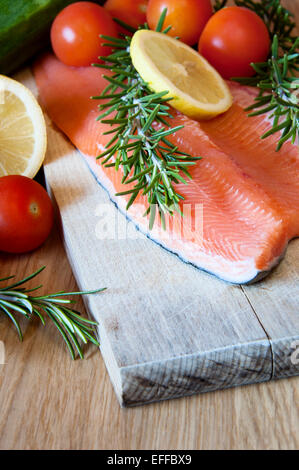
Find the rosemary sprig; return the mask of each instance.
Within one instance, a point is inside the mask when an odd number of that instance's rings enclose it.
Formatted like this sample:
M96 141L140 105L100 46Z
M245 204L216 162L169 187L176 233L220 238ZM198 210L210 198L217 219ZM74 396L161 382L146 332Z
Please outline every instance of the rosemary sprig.
M293 31L296 25L293 19L292 13L282 6L279 0L235 0L235 5L249 8L260 16L267 26L272 42L271 51L268 60L263 63L251 63L256 73L253 77L232 78L241 84L256 87L260 90L252 105L248 107L246 111L253 111L248 116L254 116L270 112L269 116L272 121L272 128L260 137L263 139L275 133L280 132L276 150L280 149L286 141L291 140L294 144L299 135L299 116L298 95L299 81L295 73L299 71L299 55L298 50L299 38L293 35ZM228 0L218 0L215 5L216 11L226 6Z
M75 349L82 360L84 358L81 343L86 344L90 342L98 346L99 344L95 336L94 328L97 324L96 322L83 318L79 312L68 306L76 302L74 300L66 299L65 296L84 295L98 293L106 289L100 289L92 291L80 292L60 292L52 294L40 296L33 296L29 295L43 286L40 285L34 288L28 289L21 287L30 280L36 277L46 267L42 267L31 275L21 280L4 287L0 287L0 312L6 315L12 322L17 330L20 341L24 340L21 328L15 314L20 314L29 320L34 316L39 318L43 325L45 325L44 315L48 316L52 321L62 336L70 352L72 359L75 359ZM1 282L14 278L14 275L9 277L0 279Z
M276 148L277 152L287 140L291 140L293 144L299 136L299 113L298 98L296 93L299 88L299 79L289 73L290 67L299 56L295 51L299 44L299 38L297 38L291 49L280 58L278 48L278 37L274 36L272 47L272 54L266 63L251 64L258 74L251 78L241 78L235 79L240 83L246 85L255 86L260 89L258 96L255 99L253 104L245 109L248 111L257 110L250 113L249 116L254 116L266 113L271 113L269 117L273 119L272 128L260 137L263 139L277 132L282 132Z
M201 157L194 157L182 152L166 138L184 126L171 127L169 122L172 117L168 101L165 97L168 92L153 93L134 68L130 55L130 49L131 37L124 35L120 38L102 36L113 49L113 53L107 57L101 57L103 64L93 64L98 67L110 70L112 74L104 76L108 84L100 96L92 98L106 101L99 106L101 113L97 120L112 127L103 135L112 135L102 154L98 156L104 166L109 167L115 167L116 172L122 166L123 175L122 184L134 185L116 195L131 195L127 206L128 210L139 194L147 196L148 206L145 215L150 214L148 227L152 228L155 220L157 207L163 227L165 224L165 213L173 215L174 211L179 211L179 201L184 198L174 189L174 184L179 182L187 184L185 177L192 178L187 168L195 164ZM165 33L170 29L162 30L167 10L165 9L162 14L156 30ZM118 21L121 25L134 32L127 24ZM146 24L142 28L149 28Z

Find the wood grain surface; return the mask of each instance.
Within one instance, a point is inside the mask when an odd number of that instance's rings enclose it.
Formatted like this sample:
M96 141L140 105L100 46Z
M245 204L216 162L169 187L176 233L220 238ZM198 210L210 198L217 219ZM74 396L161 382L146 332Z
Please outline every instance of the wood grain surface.
M299 379L295 378L222 391L126 410L119 407L101 357L96 348L88 348L85 361L71 362L61 340L52 326L42 327L38 322L24 323L24 343L20 344L13 329L5 318L0 317L0 340L4 342L6 353L6 364L0 367L0 449L251 449L296 449L299 445ZM45 286L44 292L63 289L68 290L76 289L75 282L56 229L43 247L29 255L20 256L0 255L0 272L4 275L15 274L22 276L46 264L48 269L42 273L41 279ZM291 0L287 3L294 12L294 7L298 8L299 2ZM78 306L84 311L81 300Z

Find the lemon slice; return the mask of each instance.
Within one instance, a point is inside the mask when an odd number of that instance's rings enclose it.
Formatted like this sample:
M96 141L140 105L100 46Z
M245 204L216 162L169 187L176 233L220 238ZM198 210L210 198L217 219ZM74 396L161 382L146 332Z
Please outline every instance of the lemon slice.
M226 84L218 73L202 56L189 46L165 34L147 30L139 30L134 34L130 48L130 52L133 64L140 75L153 91L157 92L168 91L167 97L172 98L170 105L193 119L209 119L227 110L232 105L232 97Z
M22 84L10 78L0 75L0 176L15 174L23 175L33 178L41 166L45 155L47 142L45 121L41 109L32 93Z

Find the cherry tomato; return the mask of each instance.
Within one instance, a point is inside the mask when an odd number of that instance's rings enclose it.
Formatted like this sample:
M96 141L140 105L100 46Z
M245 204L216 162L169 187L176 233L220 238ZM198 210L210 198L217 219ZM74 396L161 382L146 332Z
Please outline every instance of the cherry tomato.
M113 18L117 18L121 20L131 26L137 29L139 25L145 24L146 20L146 13L148 2L148 0L107 0L104 6L110 13Z
M205 25L211 16L213 12L210 0L150 0L147 11L147 21L151 29L156 29L161 14L166 7L167 9L167 15L163 27L173 26L168 34L174 37L178 36L180 40L190 45L196 44Z
M222 9L213 15L206 25L199 41L198 50L218 71L224 78L252 76L256 73L250 65L251 62L264 62L268 57L270 46L270 37L266 26L260 17L254 12L248 9L234 6Z
M51 200L44 188L37 182L27 177L18 175L8 175L0 178L0 251L4 251L12 253L23 253L33 250L42 244L48 236L52 228L54 216Z
M52 24L51 33L51 40L53 49L56 55L61 61L67 65L78 66L88 66L96 62L100 62L98 56L106 56L111 53L111 49L102 45L107 42L99 37L100 34L117 37L117 28L109 12L102 7L92 2L76 2L63 9L57 16Z

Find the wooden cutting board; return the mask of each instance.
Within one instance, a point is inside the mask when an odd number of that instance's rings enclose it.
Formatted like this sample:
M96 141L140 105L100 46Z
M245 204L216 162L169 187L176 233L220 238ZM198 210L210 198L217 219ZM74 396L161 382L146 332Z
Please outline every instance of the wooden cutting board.
M226 283L183 262L142 235L111 202L83 158L62 133L48 121L48 151L44 167L47 185L60 211L62 233L66 250L80 289L85 290L107 287L106 293L85 298L87 310L99 323L101 351L121 406L129 406L236 386L299 375L299 286L299 239L290 243L284 260L267 279L253 286L237 286ZM30 71L26 70L16 77L36 93L35 83ZM113 235L118 227L118 239Z

